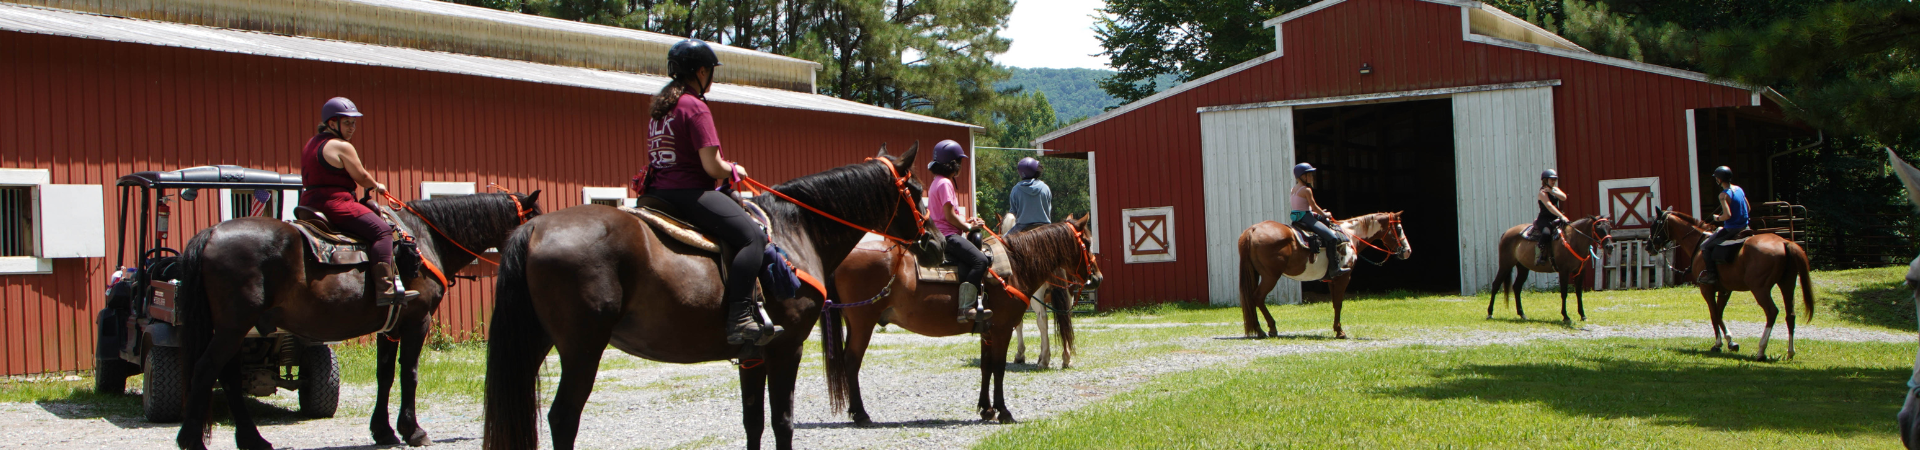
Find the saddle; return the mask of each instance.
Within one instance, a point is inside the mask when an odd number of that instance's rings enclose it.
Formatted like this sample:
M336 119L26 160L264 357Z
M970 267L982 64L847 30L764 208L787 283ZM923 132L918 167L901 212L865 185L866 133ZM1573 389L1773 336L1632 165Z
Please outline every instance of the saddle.
M1532 225L1527 225L1522 231L1520 235L1521 238L1529 242L1539 242L1548 235L1536 232L1536 227ZM1557 233L1553 235L1557 237Z
M654 230L656 234L665 236L718 258L720 254L720 246L696 226L678 218L679 210L664 199L651 196L643 196L636 200L636 207L617 207L620 211L628 213ZM783 299L797 296L797 290L802 283L784 250L770 242L765 248L764 267L758 276L760 290L766 297ZM764 224L763 217L750 212L756 220ZM723 275L727 269L724 263L721 267Z
M1741 233L1741 237L1734 239L1730 239L1719 244L1718 246L1708 249L1708 257L1712 259L1715 263L1730 263L1737 258L1743 247L1744 242L1748 240L1751 235L1751 231Z
M1334 266L1330 262L1332 256L1330 247L1319 242L1319 236L1305 230L1296 228L1292 230L1296 235L1297 242L1304 243L1311 256L1305 270L1297 276L1287 276L1293 279L1306 282L1321 281ZM1350 268L1357 260L1357 247L1351 240L1345 244L1349 250L1347 254L1350 259L1341 262L1339 267Z
M917 277L920 281L950 283L959 283L958 268L958 263L943 259L931 263L925 259L917 259L915 264ZM1005 277L1011 276L1011 267L1008 258L998 257L1003 251L1004 245L999 239L984 239L980 246L981 251L988 257L988 270ZM944 242L936 240L933 245L944 255Z
M320 264L334 265L354 265L368 262L369 243L353 235L332 229L324 214L305 206L297 206L294 210L295 219L292 223L305 237L311 253Z

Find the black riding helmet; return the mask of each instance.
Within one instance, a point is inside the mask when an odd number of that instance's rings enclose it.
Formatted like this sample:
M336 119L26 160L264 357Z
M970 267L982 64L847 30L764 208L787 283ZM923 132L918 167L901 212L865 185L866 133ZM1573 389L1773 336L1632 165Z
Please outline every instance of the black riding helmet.
M1726 166L1719 166L1713 170L1712 176L1717 179L1724 182L1731 182L1731 178L1733 174L1732 170Z
M677 43L670 49L668 54L669 76L674 79L690 81L696 71L702 68L721 66L716 54L704 41L697 39L686 39ZM700 86L701 97L711 86Z

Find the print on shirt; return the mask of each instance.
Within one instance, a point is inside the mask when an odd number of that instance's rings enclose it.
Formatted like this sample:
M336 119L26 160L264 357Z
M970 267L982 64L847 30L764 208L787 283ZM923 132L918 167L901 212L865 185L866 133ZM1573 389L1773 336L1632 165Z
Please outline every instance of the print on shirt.
M648 141L650 164L653 168L660 169L670 168L676 165L678 154L675 150L675 139L672 133L672 127L671 122L676 118L668 116L650 122Z

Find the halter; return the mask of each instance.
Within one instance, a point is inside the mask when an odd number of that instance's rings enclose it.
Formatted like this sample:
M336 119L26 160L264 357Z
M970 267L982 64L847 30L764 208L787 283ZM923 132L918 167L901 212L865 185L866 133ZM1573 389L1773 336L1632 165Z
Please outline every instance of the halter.
M1573 256L1581 263L1581 268L1574 274L1577 276L1583 273L1588 261L1594 257L1596 253L1593 244L1601 244L1612 238L1610 233L1604 238L1595 238L1590 234L1582 232L1577 228L1569 224L1566 230L1585 237L1594 242L1588 246L1587 253L1585 257L1580 256L1571 246L1568 240L1563 238L1559 240L1568 251ZM1596 217L1589 225L1589 231L1596 231L1598 224L1611 221L1605 217Z
M1070 221L1064 222L1074 234L1075 240L1080 247L1085 270L1078 281L1061 277L1057 275L1049 275L1053 280L1063 282L1059 283L1049 282L1053 287L1068 288L1079 286L1084 286L1085 282L1097 267L1097 263L1090 249L1086 244L1087 241L1079 228Z
M799 201L764 184L750 177L740 177L740 181L747 185L749 193L763 191L807 210L855 229L877 235L900 244L909 244L913 242L889 234L856 224ZM879 161L886 167L892 177L903 202L913 205L912 197L908 184L911 175L901 176L891 161L884 158L872 157L865 161ZM914 215L916 228L922 228L926 220L917 208L910 208ZM899 204L896 203L887 222L890 227L897 216Z
M1674 214L1670 211L1662 211L1656 218L1652 229L1663 234L1672 234L1666 230L1668 220L1666 219L1669 214ZM1673 266L1673 260L1682 258L1670 258L1665 264L1668 269L1673 271L1677 274L1685 275L1690 273L1694 262L1692 258L1686 258L1688 263L1685 269L1677 268ZM1680 247L1679 237L1670 235L1665 237L1666 245L1660 248L1661 252L1676 250ZM1683 223L1688 229L1692 229L1698 234L1703 234L1698 229Z

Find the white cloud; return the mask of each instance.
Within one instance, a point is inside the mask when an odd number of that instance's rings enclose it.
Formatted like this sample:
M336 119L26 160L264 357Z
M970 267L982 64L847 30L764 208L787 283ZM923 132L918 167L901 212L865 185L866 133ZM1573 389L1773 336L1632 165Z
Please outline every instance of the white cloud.
M1095 16L1104 5L1105 0L1018 0L1010 17L1008 27L1000 35L1013 40L1008 53L996 56L996 60L1005 66L1030 68L1040 67L1108 69L1106 56L1094 56L1102 51L1093 28L1096 21Z

